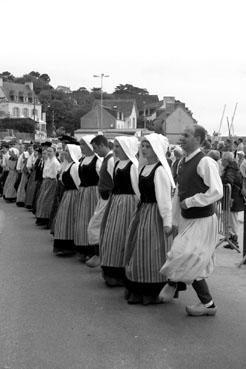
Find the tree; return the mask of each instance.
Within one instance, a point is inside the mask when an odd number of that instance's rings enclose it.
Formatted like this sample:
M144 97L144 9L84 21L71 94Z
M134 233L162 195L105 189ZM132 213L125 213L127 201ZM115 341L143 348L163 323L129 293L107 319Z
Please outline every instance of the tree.
M28 74L31 75L32 77L39 78L40 77L40 73L36 71L32 71Z
M2 76L3 81L7 82L11 82L14 81L15 77L9 72L7 71L5 71L1 73L0 76L1 78Z
M119 84L121 85L116 86L114 93L115 94L120 95L124 94L123 95L129 94L127 95L149 95L149 92L146 90L148 89L136 87L130 84Z
M45 74L41 74L39 77L39 79L43 80L45 83L49 84L49 83L51 80L48 74L44 73Z

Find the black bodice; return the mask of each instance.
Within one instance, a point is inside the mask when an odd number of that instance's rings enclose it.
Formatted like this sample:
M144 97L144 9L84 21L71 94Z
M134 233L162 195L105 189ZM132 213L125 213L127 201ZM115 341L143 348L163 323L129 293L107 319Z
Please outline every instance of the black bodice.
M159 161L154 167L148 176L143 176L142 174L144 167L141 171L139 177L139 185L140 195L141 193L140 201L143 203L155 203L157 202L155 194L154 176L156 170L161 164Z
M69 168L65 171L63 173L61 178L62 180L62 182L65 188L65 191L72 190L78 189L77 188L72 177L71 176L70 172L71 168L72 167L74 163L72 163Z
M80 186L81 187L85 187L96 186L98 185L99 177L96 170L96 164L98 159L95 155L91 162L87 165L83 165L83 160L82 163L79 167L79 176L81 181Z
M114 183L113 194L130 194L134 195L135 193L132 187L130 173L130 172L132 164L131 160L124 168L117 168L119 161L115 164L114 171L113 181Z

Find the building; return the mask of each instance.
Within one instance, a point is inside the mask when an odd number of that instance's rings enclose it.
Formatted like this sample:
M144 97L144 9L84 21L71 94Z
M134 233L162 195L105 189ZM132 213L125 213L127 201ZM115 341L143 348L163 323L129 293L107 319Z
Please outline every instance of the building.
M80 129L75 131L75 136L78 137L89 132L93 132L109 130L123 130L136 131L137 125L137 120L138 112L135 100L103 100L103 104L102 108L100 100L96 100L93 105L91 110L81 118Z
M193 116L192 112L188 109L184 103L178 100L173 97L164 97L162 101L154 103L144 105L143 109L139 112L140 116L144 119L145 126L152 130L154 126L158 125L162 127L162 132L166 135L169 140L170 144L176 144L179 140L180 136L186 126L187 127L192 126L197 123Z
M35 123L35 139L41 141L47 139L46 126L46 114L42 112L42 106L36 95L34 91L32 82L26 82L25 84L21 84L12 82L4 82L2 78L0 78L0 119L5 120L11 119L9 120L15 119L17 123L28 119Z
M42 106L37 97L33 89L33 82L27 82L24 84L15 83L11 82L4 82L2 78L0 78L0 118L30 118L36 121L41 121L43 117L42 116Z

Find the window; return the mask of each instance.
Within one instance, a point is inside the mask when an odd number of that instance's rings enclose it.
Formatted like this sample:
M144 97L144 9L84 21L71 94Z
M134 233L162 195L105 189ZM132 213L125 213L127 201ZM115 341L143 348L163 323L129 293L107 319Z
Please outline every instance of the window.
M29 110L26 108L24 108L23 111L23 116L25 117L29 117Z
M13 110L13 116L15 117L19 117L20 115L20 111L18 107L14 107Z
M23 103L24 101L24 97L22 92L19 92L19 102Z
M28 94L28 103L33 103L33 99L32 94Z
M33 109L32 111L32 115L36 120L38 117L38 113L37 109Z
M10 99L11 101L15 101L15 95L14 91L10 91Z
M136 126L136 123L135 118L134 116L132 120L133 122L133 128L137 127Z

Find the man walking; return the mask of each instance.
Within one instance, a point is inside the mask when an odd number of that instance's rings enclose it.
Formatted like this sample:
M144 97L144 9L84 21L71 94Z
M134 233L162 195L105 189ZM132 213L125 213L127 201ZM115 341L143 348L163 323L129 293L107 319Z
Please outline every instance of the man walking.
M178 187L175 193L174 204L174 215L173 224L178 226L178 233L168 254L167 259L161 271L167 278L168 282L161 292L159 297L165 302L171 301L178 289L179 282L192 285L200 301L198 304L186 307L187 313L192 316L211 315L215 315L217 310L205 280L212 273L214 266L214 253L217 241L218 233L218 227L217 218L214 212L214 203L220 199L223 195L223 186L214 160L206 156L201 152L200 148L205 139L206 132L203 127L197 125L192 128L186 128L182 136L181 145L186 155L179 165L178 182Z
M104 158L101 167L99 175L98 192L99 190L99 198L94 214L91 219L88 226L88 240L90 245L94 245L95 255L85 263L88 267L96 267L100 265L99 250L100 228L104 213L111 193L113 188L113 177L114 163L113 152L110 150L109 143L105 136L101 135L98 135L91 141L94 151L97 155Z

